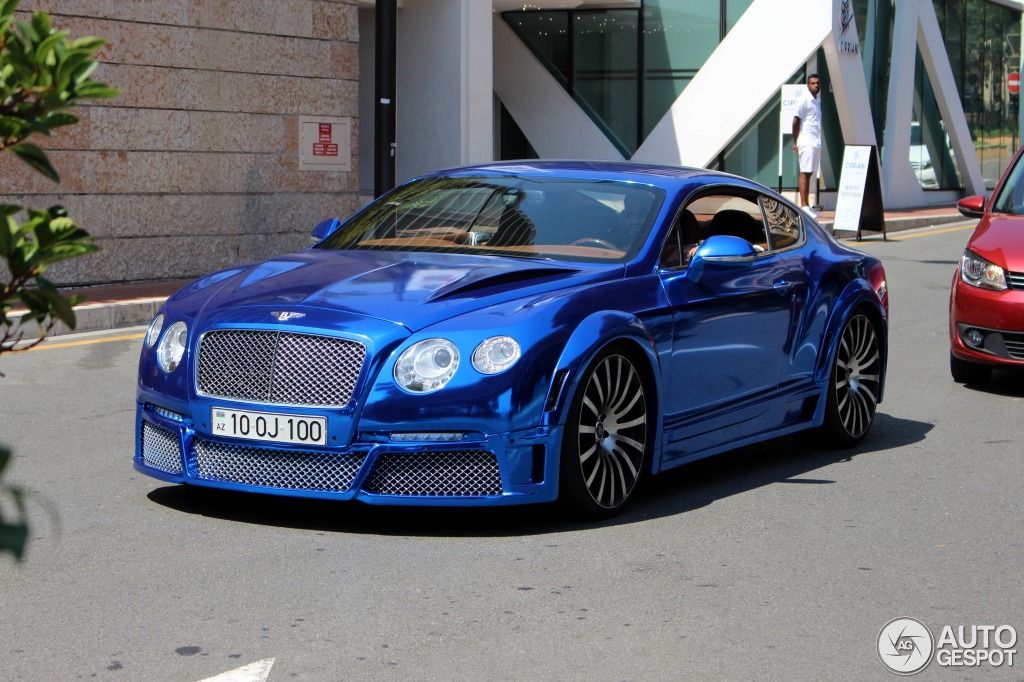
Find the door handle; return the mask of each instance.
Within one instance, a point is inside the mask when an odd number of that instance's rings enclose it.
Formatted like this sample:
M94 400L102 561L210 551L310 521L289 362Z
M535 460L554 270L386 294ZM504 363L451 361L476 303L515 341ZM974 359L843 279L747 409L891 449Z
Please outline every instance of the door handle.
M782 296L788 295L796 286L796 283L784 280L780 280L773 285L775 292Z

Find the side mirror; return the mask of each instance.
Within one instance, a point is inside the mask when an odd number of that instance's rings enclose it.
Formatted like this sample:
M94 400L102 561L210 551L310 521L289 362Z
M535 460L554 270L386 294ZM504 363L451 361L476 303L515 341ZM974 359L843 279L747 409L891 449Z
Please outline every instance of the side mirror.
M312 230L311 235L313 241L317 243L325 239L335 232L342 222L337 218L329 218L318 223Z
M739 237L724 235L718 235L707 238L695 251L687 270L687 277L695 282L699 280L705 267L732 268L739 268L746 267L753 263L757 256L757 251L751 243Z
M958 211L966 217L973 218L981 218L984 212L985 200L984 196L977 195L964 198L958 201L957 206Z

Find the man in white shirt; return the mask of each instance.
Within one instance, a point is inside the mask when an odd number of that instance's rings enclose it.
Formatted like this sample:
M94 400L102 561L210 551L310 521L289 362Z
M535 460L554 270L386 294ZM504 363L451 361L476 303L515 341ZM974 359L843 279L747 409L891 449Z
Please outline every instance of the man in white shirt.
M821 105L817 96L820 90L820 81L817 74L810 74L806 82L807 88L799 99L792 125L793 151L798 155L799 164L798 188L802 209L814 218L820 217L810 205L809 192L811 177L817 172L820 162L822 138L821 129Z

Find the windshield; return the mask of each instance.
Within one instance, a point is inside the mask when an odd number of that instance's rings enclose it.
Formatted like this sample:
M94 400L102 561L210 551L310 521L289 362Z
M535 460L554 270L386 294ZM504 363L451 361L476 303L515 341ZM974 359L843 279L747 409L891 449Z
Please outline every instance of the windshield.
M663 201L665 192L657 188L626 182L545 177L431 177L405 184L365 209L318 246L317 248L416 251L494 255L574 261L624 261L635 255L645 241Z
M994 201L992 211L1000 213L1006 213L1018 215L1024 215L1024 164L1021 160L1019 156Z

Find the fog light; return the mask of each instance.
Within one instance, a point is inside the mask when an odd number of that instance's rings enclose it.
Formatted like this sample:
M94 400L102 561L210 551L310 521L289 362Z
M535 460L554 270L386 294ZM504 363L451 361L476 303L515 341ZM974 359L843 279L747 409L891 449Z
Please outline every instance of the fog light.
M984 342L984 334L977 329L970 329L965 332L964 337L965 340L968 345L976 347L981 347Z
M455 442L463 440L463 433L459 432L409 432L407 433L392 433L390 436L391 441L396 442Z

